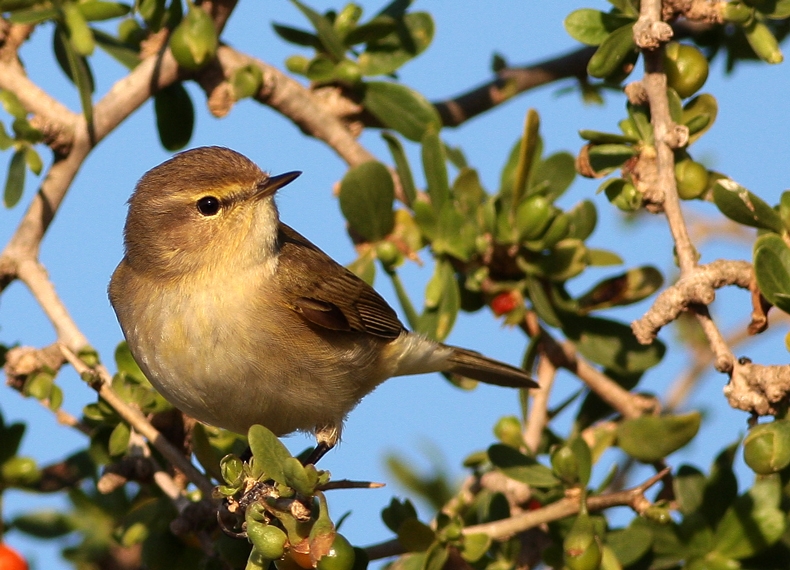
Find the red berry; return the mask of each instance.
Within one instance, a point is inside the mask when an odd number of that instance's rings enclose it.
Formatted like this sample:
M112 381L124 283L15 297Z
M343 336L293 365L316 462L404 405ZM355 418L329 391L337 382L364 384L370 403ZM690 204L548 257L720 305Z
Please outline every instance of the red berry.
M491 302L491 308L496 316L501 316L515 309L521 302L519 294L514 291L499 293Z
M28 570L28 565L25 559L15 550L11 548L6 544L0 543L0 569L5 570Z

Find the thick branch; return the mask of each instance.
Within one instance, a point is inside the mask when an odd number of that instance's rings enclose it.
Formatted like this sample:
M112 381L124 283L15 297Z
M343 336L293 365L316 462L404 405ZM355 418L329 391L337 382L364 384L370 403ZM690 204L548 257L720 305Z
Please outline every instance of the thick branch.
M434 104L445 126L455 127L484 112L527 90L562 79L573 77L582 79L587 77L586 69L588 61L597 48L585 47L555 58L535 64L516 68L505 68L498 73L496 78L468 92Z
M632 323L632 328L638 341L643 344L650 344L662 327L677 319L682 312L688 309L690 305L709 305L715 300L715 290L731 284L748 290L754 279L753 267L749 262L732 260L716 260L709 264L696 267L684 275L675 283L660 294L645 315Z
M263 73L263 82L260 91L255 95L255 99L264 104L271 107L292 121L305 133L327 143L345 161L352 167L376 158L360 144L341 120L327 110L320 100L309 90L293 79L276 68L260 60L237 51L232 48L224 46L219 49L217 56L225 78L229 78L235 70L246 65L256 65Z
M724 393L732 407L760 415L778 415L786 409L790 387L790 365L784 365L766 366L752 363L747 359L740 359L734 363L730 381L724 389Z
M673 149L678 146L681 139L678 127L671 119L667 94L667 82L663 67L663 43L672 37L672 29L662 19L662 0L643 0L640 6L640 17L634 28L634 41L642 48L645 62L645 74L642 83L649 103L656 151L656 171L655 190L663 196L663 207L674 243L682 278L691 274L697 267L698 254L690 239L681 208L674 171L674 158ZM707 306L691 307L708 339L712 349L716 355L716 369L725 372L731 371L734 357L724 341L720 332L708 313ZM635 333L639 335L637 326Z

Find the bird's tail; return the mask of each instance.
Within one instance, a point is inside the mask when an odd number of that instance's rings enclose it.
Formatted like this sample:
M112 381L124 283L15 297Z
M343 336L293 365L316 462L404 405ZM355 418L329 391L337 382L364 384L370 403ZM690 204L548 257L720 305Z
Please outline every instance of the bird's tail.
M455 347L451 347L453 351L447 360L446 371L485 383L499 386L519 388L531 388L538 387L537 383L522 369L488 358L477 352Z

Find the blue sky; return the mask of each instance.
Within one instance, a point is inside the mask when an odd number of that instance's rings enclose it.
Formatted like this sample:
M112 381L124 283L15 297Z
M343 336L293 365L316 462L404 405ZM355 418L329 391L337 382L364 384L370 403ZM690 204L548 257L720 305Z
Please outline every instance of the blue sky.
M469 453L492 443L491 428L500 415L519 413L517 395L510 390L482 387L470 393L457 390L435 375L392 379L366 398L349 416L342 444L321 462L337 478L370 479L389 483L382 491L336 491L329 500L335 517L351 509L344 532L355 545L367 545L391 536L377 514L399 490L383 467L384 454L396 451L427 467L426 454L438 454L455 480L463 476L459 463ZM105 295L109 276L122 255L121 233L129 194L140 175L170 156L158 143L150 102L99 145L87 160L42 245L41 258L74 319L108 364L122 335ZM491 54L499 51L513 64L536 62L578 47L561 26L565 14L578 7L608 8L606 2L527 2L512 0L460 4L446 0L418 1L414 8L430 11L437 23L434 43L423 56L403 67L400 79L432 100L451 97L489 79ZM331 189L347 168L328 147L304 135L276 112L250 101L241 102L226 119L218 120L207 115L201 90L188 85L199 113L191 146L222 145L236 149L273 173L299 169L305 173L279 195L281 218L343 264L355 258ZM693 156L722 171L774 205L788 185L787 150L790 146L787 95L790 76L787 65L741 64L728 76L717 61L704 88L719 99L719 117L714 127L691 149ZM624 98L609 94L603 106L583 106L577 93L557 93L571 81L541 87L442 135L449 144L461 147L489 190L495 188L507 154L520 133L527 108L538 109L546 152L579 151L581 128L612 131L624 113ZM595 195L596 182L579 178L560 202L565 207L590 197L599 209L600 224L589 243L617 251L629 266L652 262L668 276L673 275L671 244L661 217L640 218L640 223L628 225L602 195ZM287 56L301 51L279 39L271 30L271 21L307 28L305 18L288 2L240 2L223 35L227 43L281 68ZM727 378L711 371L686 406L706 412L705 428L689 447L670 458L673 466L688 461L706 470L714 454L746 430L746 414L729 408L720 392ZM6 387L0 390L0 407L7 421L30 421L22 450L44 464L60 459L85 443L81 435L57 425L51 414ZM16 282L0 297L0 343L43 346L55 340L53 330L24 287ZM449 341L515 364L521 360L526 340L520 332L504 328L486 312L460 316ZM80 109L76 92L56 66L50 49L52 29L44 25L21 52L31 78L74 110ZM726 331L749 320L748 294L723 290L711 310ZM745 352L759 363L787 363L783 339L787 326L780 323ZM54 548L12 532L7 539L41 569L66 568ZM645 377L642 388L662 394L688 363L681 352L670 350L664 362ZM65 408L75 414L96 395L66 370L58 379L66 394ZM3 516L10 517L29 507L60 506L63 501L53 496L28 496L14 491L5 494ZM750 259L750 244L713 240L702 246L703 262L721 257ZM92 59L99 98L125 71L100 52ZM37 182L30 179L21 205L0 212L0 243L8 240L33 193ZM419 299L431 269L410 265L402 272L415 299ZM363 134L362 143L386 163L390 157L377 131ZM552 400L556 403L579 386L577 378L560 373ZM590 270L590 276L569 284L572 291L580 292L593 281L617 270ZM649 306L645 302L632 308L614 310L609 315L630 322ZM718 216L712 204L685 204L689 216ZM312 443L310 439L296 434L285 441L296 452ZM618 456L609 452L595 470L600 478ZM396 306L395 295L381 279L376 287ZM418 176L419 148L407 148ZM315 0L312 5L319 10L341 6ZM752 477L742 466L738 471L745 485ZM371 15L380 4L360 2ZM568 426L569 417L560 418L560 426ZM661 338L672 340L671 327Z

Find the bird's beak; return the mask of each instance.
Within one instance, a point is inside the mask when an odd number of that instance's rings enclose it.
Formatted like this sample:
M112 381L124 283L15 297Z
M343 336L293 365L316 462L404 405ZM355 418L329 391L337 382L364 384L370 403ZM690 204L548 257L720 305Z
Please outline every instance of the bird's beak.
M291 182L301 175L301 171L292 171L280 175L270 176L258 184L255 194L255 198L262 198L273 195L278 190Z

